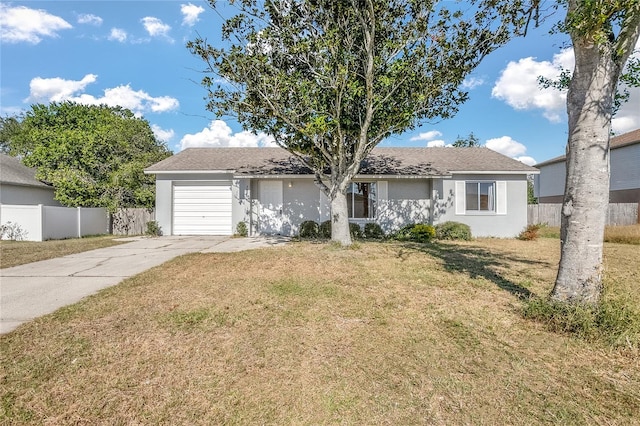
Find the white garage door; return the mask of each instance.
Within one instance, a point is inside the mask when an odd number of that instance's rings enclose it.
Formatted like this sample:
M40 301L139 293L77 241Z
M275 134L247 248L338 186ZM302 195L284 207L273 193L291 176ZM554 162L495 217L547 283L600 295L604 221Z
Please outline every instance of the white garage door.
M230 182L211 183L195 185L175 185L173 189L173 235L232 235L232 198Z

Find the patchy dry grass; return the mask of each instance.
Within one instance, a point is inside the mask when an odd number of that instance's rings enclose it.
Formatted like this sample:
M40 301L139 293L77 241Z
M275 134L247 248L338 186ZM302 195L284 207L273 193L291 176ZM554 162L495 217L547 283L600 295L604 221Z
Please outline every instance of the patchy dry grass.
M604 241L607 242L616 243L631 244L640 245L640 223L635 225L619 226L610 226L606 227Z
M491 240L425 245L394 243L360 243L358 249L344 250L328 244L297 243L288 247L231 254L197 254L180 257L69 307L20 327L0 340L0 422L15 424L534 424L637 424L640 404L640 355L635 348L618 349L547 331L542 325L521 318L520 297L549 293L558 261L559 241L551 239L533 241ZM634 306L639 307L640 254L635 246L606 244L606 283L609 295L625 295Z
M617 226L607 226L605 229L604 242L627 244L640 245L640 224L635 225ZM549 238L560 238L560 228L556 227L542 226L538 232L539 236Z
M122 243L114 240L119 237L109 235L101 236L59 240L52 240L40 242L24 241L0 241L0 268L5 268L67 255L120 244Z

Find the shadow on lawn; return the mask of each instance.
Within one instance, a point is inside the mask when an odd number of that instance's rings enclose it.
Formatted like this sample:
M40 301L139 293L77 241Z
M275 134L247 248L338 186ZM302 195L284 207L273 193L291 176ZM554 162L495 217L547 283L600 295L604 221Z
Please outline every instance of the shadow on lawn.
M422 252L441 260L446 270L450 272L456 272L468 274L472 278L482 277L521 299L525 299L535 296L530 290L518 284L503 277L496 269L512 267L508 262L515 262L524 264L549 266L546 262L541 262L509 255L492 253L481 247L451 245L439 242L435 242L428 244L418 244L410 243L402 246L411 250ZM398 254L402 258L402 253Z

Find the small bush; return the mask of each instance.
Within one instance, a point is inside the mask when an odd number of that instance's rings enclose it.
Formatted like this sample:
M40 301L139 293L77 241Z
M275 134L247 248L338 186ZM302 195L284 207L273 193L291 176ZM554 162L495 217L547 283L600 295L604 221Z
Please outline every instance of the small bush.
M411 241L423 243L428 242L435 237L436 232L434 227L432 225L421 223L417 224L408 224L404 226L397 231L393 234L392 238L399 241Z
M0 239L5 240L18 241L22 241L27 237L28 233L27 231L23 230L19 224L8 221L8 222L0 226Z
M314 221L309 220L307 221L303 221L300 226L300 230L299 234L301 238L318 238L320 231L320 227L318 223Z
M153 236L160 236L162 235L162 231L157 221L148 221L146 224L146 235Z
M523 317L544 323L550 331L571 334L589 341L602 340L613 347L622 346L638 347L640 343L640 315L621 302L612 300L604 300L596 306L589 305L561 303L539 298L531 298L525 302L522 312Z
M355 223L349 223L349 228L350 234L353 239L361 239L363 236L362 229L359 224Z
M432 225L426 224L417 224L410 230L410 239L417 242L424 243L428 242L434 238L436 234L435 229Z
M331 238L331 222L332 221L329 220L325 221L320 224L319 231L320 237L325 238Z
M392 238L399 241L409 241L411 238L411 231L415 225L415 224L411 223L404 226L398 230L393 233Z
M242 221L243 222L238 222L236 226L236 235L243 237L249 236L248 235L248 228L246 222Z
M380 225L376 223L366 223L364 229L364 234L365 238L372 239L380 239L384 238L384 233Z
M517 237L517 239L527 241L537 240L538 236L538 231L540 230L541 226L540 224L531 224L526 227Z
M448 221L443 223L436 225L435 229L436 231L436 238L440 240L471 240L472 236L470 228L468 225L458 222Z

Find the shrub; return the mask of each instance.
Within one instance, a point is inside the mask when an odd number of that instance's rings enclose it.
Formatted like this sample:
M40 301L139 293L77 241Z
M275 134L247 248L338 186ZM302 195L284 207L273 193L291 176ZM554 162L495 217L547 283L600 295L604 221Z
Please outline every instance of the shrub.
M543 323L551 331L571 334L583 339L591 341L596 340L602 340L612 346L627 346L638 347L640 343L640 315L622 302L604 299L600 304L594 306L590 305L560 303L541 298L531 298L525 302L522 312L524 317Z
M0 239L5 239L13 241L20 241L24 240L27 236L28 232L22 229L18 223L13 223L9 220L8 222L0 226Z
M320 224L319 231L320 237L325 238L331 238L331 222L332 221L329 220L325 221Z
M521 240L528 241L536 240L538 237L538 231L540 230L541 226L540 224L531 224L526 227L517 237L517 239Z
M148 221L146 224L146 230L145 234L151 236L160 236L162 235L162 231L157 221L153 220L154 221Z
M443 223L436 225L435 229L436 231L436 238L442 240L471 240L472 236L470 228L468 225L458 222L448 221Z
M392 237L393 238L399 241L412 241L424 243L429 241L434 238L436 233L435 229L432 225L421 223L417 224L408 224L404 226L394 233Z
M380 225L376 223L366 223L364 229L364 234L365 238L376 239L380 239L384 238L384 233Z
M320 231L320 227L318 223L314 221L309 220L307 221L303 221L300 226L300 230L299 234L301 238L318 238Z
M404 226L398 230L394 232L392 238L399 241L407 241L411 239L411 231L415 225L415 224L411 223Z
M429 241L434 238L436 234L435 229L432 225L426 224L416 224L411 228L410 233L410 239L417 242L424 243Z
M248 228L246 222L242 221L243 222L238 222L238 224L236 226L236 233L238 236L245 237L248 235Z
M362 229L359 224L350 222L349 224L349 228L350 234L353 239L361 239L363 236Z

